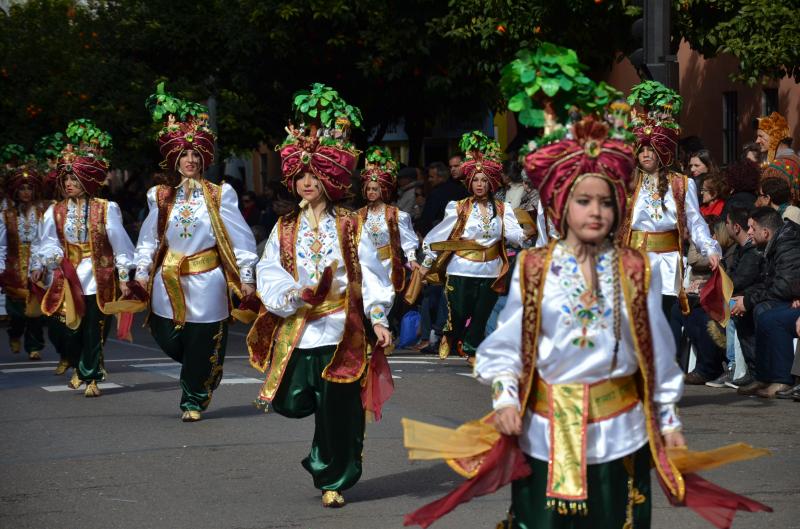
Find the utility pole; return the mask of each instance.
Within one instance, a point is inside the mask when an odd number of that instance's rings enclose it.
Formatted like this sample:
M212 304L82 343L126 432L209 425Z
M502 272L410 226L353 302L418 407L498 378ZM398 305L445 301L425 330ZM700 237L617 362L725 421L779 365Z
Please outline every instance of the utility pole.
M643 9L643 15L633 23L631 30L632 36L636 41L641 43L641 47L630 54L629 58L643 79L649 79L658 81L670 88L677 90L679 86L679 73L677 61L677 57L671 53L671 2L667 0L642 0L641 4Z

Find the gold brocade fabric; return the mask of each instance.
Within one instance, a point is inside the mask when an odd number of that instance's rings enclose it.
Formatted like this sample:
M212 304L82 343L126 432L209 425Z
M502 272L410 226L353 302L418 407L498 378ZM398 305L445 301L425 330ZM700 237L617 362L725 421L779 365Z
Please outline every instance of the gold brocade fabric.
M377 253L379 261L383 261L392 257L391 246L387 244L378 248L377 249Z
M605 380L588 386L588 423L606 420L634 406L640 401L634 376L623 377ZM548 395L552 386L537 376L535 399L532 403L534 407L534 412L542 416L548 417L550 408Z
M177 325L181 326L185 323L186 311L185 298L180 280L180 276L199 274L213 270L220 266L220 258L216 246L188 256L172 251L167 251L162 263L161 273L165 289L168 295L173 312L173 319Z
M647 251L660 253L678 251L680 250L679 234L678 230L671 230L673 231L660 232L632 231L630 244L633 248Z
M500 244L496 244L492 246L477 250L473 249L461 250L456 251L455 254L460 257L471 261L480 262L490 262L500 257L502 245Z
M730 463L757 458L772 454L768 449L756 448L744 443L736 443L703 452L689 450L688 448L668 448L669 458L682 474L694 473L719 467Z
M91 246L89 242L79 243L72 243L66 242L67 250L67 257L72 264L72 265L77 267L83 259L92 255Z

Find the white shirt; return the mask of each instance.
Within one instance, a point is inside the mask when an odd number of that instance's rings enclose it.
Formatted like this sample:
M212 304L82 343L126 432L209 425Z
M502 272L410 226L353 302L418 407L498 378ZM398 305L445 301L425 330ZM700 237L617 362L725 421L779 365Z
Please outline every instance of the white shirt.
M267 310L283 318L289 317L305 304L299 297L299 292L306 287L315 288L325 268L334 262L338 264L330 290L343 296L348 285L348 281L337 230L335 218L323 212L315 231L308 220L309 209L304 209L298 220L296 259L297 281L280 263L279 222L272 230L262 257L257 266L257 286L258 294ZM394 289L387 272L378 259L376 249L368 237L362 235L357 249L362 275L362 292L364 311L372 324L380 324L388 328L387 316L394 300ZM338 344L342 340L345 324L345 308L327 316L307 323L296 347L306 349Z
M626 305L622 300L621 336L615 370L611 371L614 343L612 254L610 244L598 255L596 267L601 293L596 303L587 304L585 282L576 260L563 242L557 242L546 278L543 292L537 359L537 370L544 381L550 384L577 383L590 384L604 380L632 375L639 370ZM520 407L516 388L522 371L521 349L523 309L520 288L519 265L513 275L507 303L499 316L497 329L480 344L476 355L475 375L484 383L502 382L504 390L494 401L495 409L510 406ZM654 401L658 403L661 424L665 431L678 429L680 425L674 405L680 399L683 389L683 375L675 360L675 343L661 308L659 277L653 274L647 301L655 358L655 378ZM596 464L614 460L634 452L647 442L647 432L641 403L630 410L606 420L587 424L586 443L587 464ZM548 461L550 448L549 423L547 419L528 410L525 415L520 443L522 450L536 459Z
M633 231L665 232L677 229L677 208L670 182L665 200L666 210L662 209L662 200L658 196L656 181L645 173L642 179L641 187L631 212L632 218L631 226ZM712 254L721 255L721 249L717 241L711 238L708 225L700 213L696 185L693 179L688 178L685 196L685 210L687 225L691 241L705 258ZM661 253L649 252L649 256L653 269L660 268L662 294L676 296L680 288L678 267L686 267L678 251Z
M387 206L383 206L378 210L373 212L371 208L367 207L367 217L362 228L362 236L368 236L375 247L380 248L390 244L390 235L385 213ZM413 229L410 215L398 209L397 214L398 229L400 236L400 245L408 262L416 262L416 252L418 245L418 238ZM383 259L382 264L391 278L392 266L392 259Z
M193 187L187 197L182 184L177 190L174 204L171 208L165 230L165 236L170 250L188 256L201 252L217 245L202 188ZM229 316L228 289L223 268L219 267L204 273L181 276L180 280L185 299L187 322L210 323L225 320ZM254 283L254 268L257 259L255 239L239 209L236 192L228 183L221 185L220 216L228 234L242 283ZM158 215L157 186L149 190L147 195L149 211L140 230L136 251L136 279L148 279L152 268L154 255L159 245L157 230ZM151 310L159 316L169 319L173 317L172 307L167 294L159 266L155 273L151 298Z
M487 206L485 214L481 212L477 200L473 202L461 239L474 241L485 247L490 247L500 242L506 242L521 247L526 245L526 238L523 230L516 218L512 208L506 205L502 217L499 213L492 217L492 208ZM471 277L495 278L500 275L502 261L500 257L490 261L482 262L471 261L458 256L454 253L448 264L446 274ZM432 229L423 240L423 249L425 256L424 266L429 267L435 260L438 254L430 248L431 243L446 241L458 220L457 201L452 201L447 204L444 219ZM505 241L501 241L503 233L505 227Z
M114 255L114 263L121 278L127 277L129 269L134 267L134 247L123 226L121 211L116 202L106 201L106 223L105 230ZM41 236L38 252L49 270L55 269L64 257L64 250L58 238L54 216L54 205L51 205L44 214L41 227ZM87 199L67 199L67 209L64 221L64 237L67 242L78 244L88 242L88 216ZM97 288L94 276L91 256L85 256L75 269L85 296L96 294Z

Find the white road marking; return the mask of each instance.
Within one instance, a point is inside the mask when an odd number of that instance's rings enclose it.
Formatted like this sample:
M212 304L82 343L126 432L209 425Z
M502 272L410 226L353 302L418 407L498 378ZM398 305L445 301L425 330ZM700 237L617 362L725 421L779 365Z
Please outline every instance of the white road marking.
M472 373L455 373L458 375L465 376L470 378L474 378L474 377Z
M433 362L427 361L411 360L401 359L403 360L390 358L386 360L391 364L415 364L420 365L433 364Z
M31 372L48 371L52 371L53 368L49 366L45 366L41 367L20 368L14 369L4 369L0 370L0 373L14 373Z
M131 364L131 367L141 368L151 372L171 378L176 380L180 380L180 372L181 368L180 364L172 362L170 363ZM224 374L221 383L226 385L241 384L259 384L263 382L262 380L250 377L246 377L235 373Z
M52 392L82 391L83 391L83 387L76 390L68 387L64 383L63 385L43 386L42 387L45 391ZM113 383L99 383L98 386L101 390L106 389L120 388L125 387L114 383Z

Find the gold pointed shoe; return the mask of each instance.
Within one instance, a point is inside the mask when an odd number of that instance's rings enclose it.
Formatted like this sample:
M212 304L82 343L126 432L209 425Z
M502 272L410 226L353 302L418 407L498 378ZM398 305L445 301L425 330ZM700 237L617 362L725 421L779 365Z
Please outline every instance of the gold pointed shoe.
M88 398L99 397L102 393L98 386L96 381L91 381L87 386L85 391L84 396Z
M446 337L442 337L440 341L439 348L438 350L440 359L446 359L450 354L450 347L448 339Z
M17 338L12 338L9 343L10 343L11 352L14 354L19 354L21 351L21 340Z
M67 384L67 386L71 389L79 389L83 383L84 382L80 379L76 370L73 374L70 380Z
M32 351L28 353L29 360L38 361L42 359L41 356L41 352L39 351Z
M345 506L345 501L342 495L337 491L324 491L322 495L322 501L323 507L330 508L339 508Z
M63 359L61 360L60 360L54 372L54 375L58 376L62 375L66 372L69 367L69 363L67 360Z
M192 410L187 410L182 413L181 420L184 422L196 422L201 420L202 416L200 411Z

